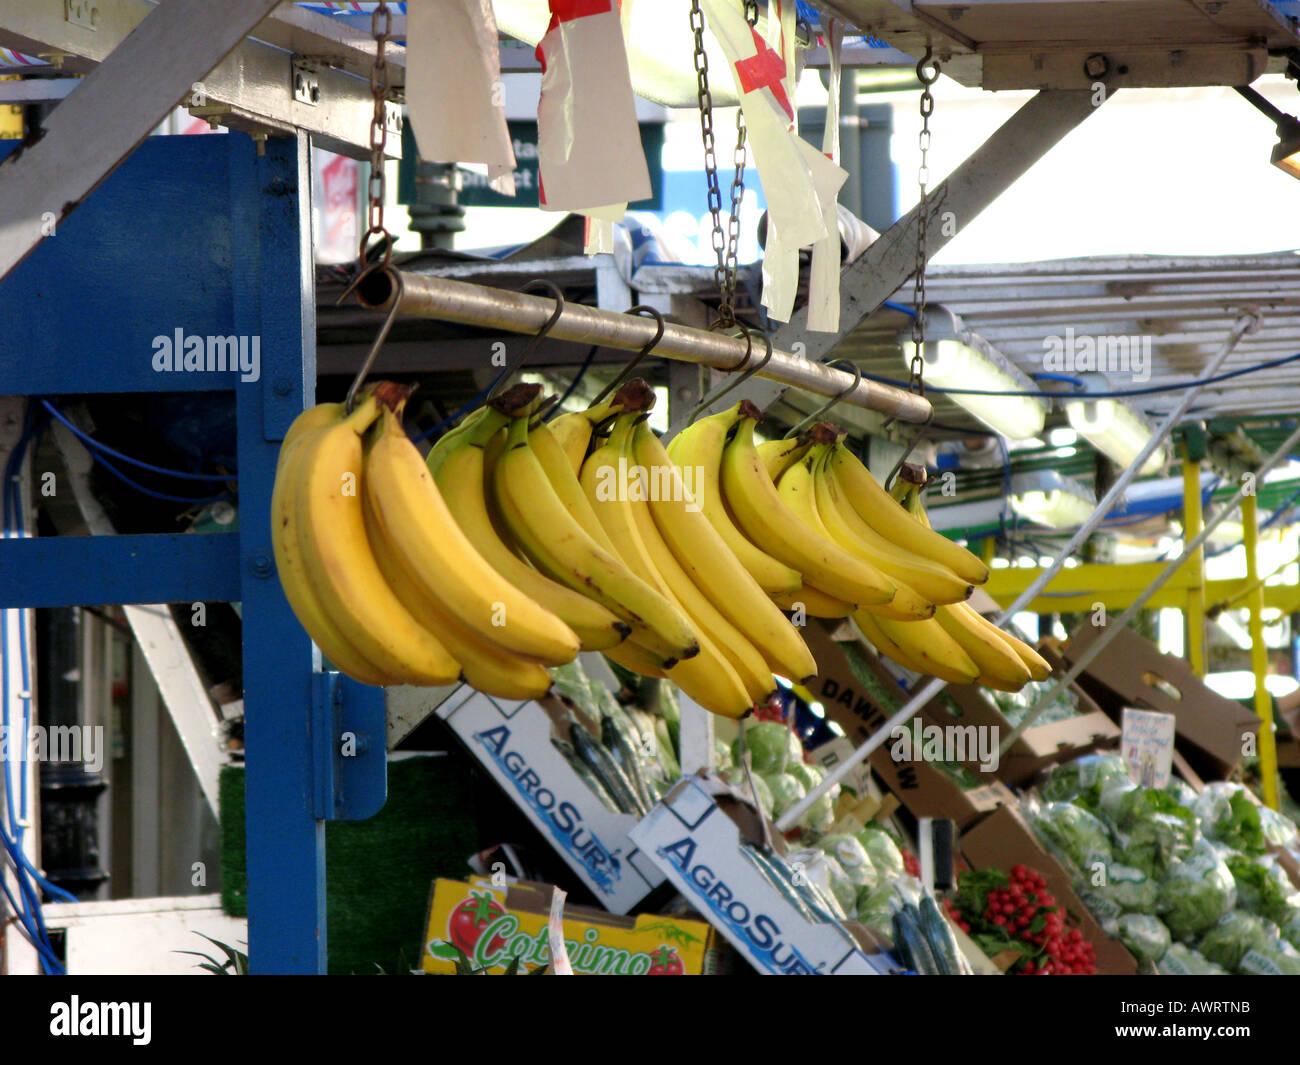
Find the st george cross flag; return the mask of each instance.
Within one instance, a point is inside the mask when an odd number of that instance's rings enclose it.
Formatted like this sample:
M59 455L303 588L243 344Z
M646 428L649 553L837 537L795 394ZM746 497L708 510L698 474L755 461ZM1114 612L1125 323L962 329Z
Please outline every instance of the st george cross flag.
M541 205L548 210L586 212L648 198L652 193L649 172L642 147L617 0L549 0L550 24L536 51L543 69L538 117L538 146Z
M798 248L810 245L826 234L823 215L812 174L798 146L798 138L789 131L794 115L792 88L786 79L786 62L727 0L701 0L709 28L719 43L732 69L748 132L748 139L768 202L769 228L774 225L786 247Z
M407 5L407 72L406 89L409 117L422 158L432 161L486 164L491 189L513 197L515 158L505 116L497 37L497 28L491 0L444 0L440 3L418 0Z

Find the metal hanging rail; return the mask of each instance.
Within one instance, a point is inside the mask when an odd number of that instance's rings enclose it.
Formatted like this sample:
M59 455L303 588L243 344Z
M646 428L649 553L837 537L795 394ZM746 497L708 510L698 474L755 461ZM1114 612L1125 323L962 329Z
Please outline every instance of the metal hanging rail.
M399 314L521 333L535 333L545 325L555 309L554 299L409 272L375 270L362 279L355 290L362 305L389 312L396 301ZM841 402L871 410L901 421L923 425L933 416L930 402L921 395L866 380L855 381L855 375L779 349L755 375L827 397L842 396ZM548 333L549 338L633 351L639 350L654 341L658 326L652 319L568 303ZM669 323L650 352L663 358L729 371L744 369L749 349L744 340L720 333Z

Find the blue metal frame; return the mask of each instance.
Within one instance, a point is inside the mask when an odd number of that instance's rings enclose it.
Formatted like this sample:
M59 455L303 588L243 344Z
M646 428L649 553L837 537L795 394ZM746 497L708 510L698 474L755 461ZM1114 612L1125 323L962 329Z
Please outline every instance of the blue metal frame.
M237 415L240 528L239 533L0 540L0 606L217 601L242 602L246 768L246 823L250 960L255 973L319 973L327 970L324 821L372 816L385 801L386 773L382 691L312 672L312 648L276 581L270 537L269 504L279 444L293 418L315 399L315 340L309 152L306 136L269 139L261 156L247 135L150 138L0 286L5 318L0 335L0 395L57 395L143 392L234 391ZM158 372L153 368L153 338L179 329L187 334L259 337L260 376L246 383L230 372ZM338 739L345 730L360 738L354 758L346 758Z

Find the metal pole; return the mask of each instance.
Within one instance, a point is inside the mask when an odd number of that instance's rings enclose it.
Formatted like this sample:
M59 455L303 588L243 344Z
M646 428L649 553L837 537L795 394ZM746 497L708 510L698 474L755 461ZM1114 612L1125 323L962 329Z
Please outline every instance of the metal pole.
M1181 401L1167 416L1133 461L1120 475L1089 518L1076 532L1057 557L993 623L1000 627L1037 596L1038 592L1050 582L1119 500L1127 486L1137 475L1150 456L1159 448L1197 396L1203 386L1200 382L1214 375L1244 334L1258 328L1258 315L1240 315L1220 349L1209 359L1197 381L1185 392ZM824 794L884 743L895 727L903 724L947 686L946 681L933 677L868 740L827 775L822 782L786 812L777 822L777 829L783 832L794 826L807 810ZM1008 743L1002 746L1003 753L1010 747Z
M1189 590L1185 615L1187 642L1187 658L1195 674L1202 678L1206 671L1205 608L1203 551L1199 549L1189 555L1188 568L1195 573L1195 587ZM1185 542L1199 534L1203 523L1203 512L1200 479L1200 462L1186 457L1183 463L1183 538Z
M1263 631L1264 589L1258 575L1258 496L1252 493L1242 500L1243 543L1246 554L1247 581L1253 586L1248 599L1252 671L1255 677L1254 709L1261 722L1259 741L1259 757L1264 801L1272 809L1278 809L1278 782L1276 745L1273 729L1272 698L1265 685L1268 657Z
M1287 457L1300 440L1300 427L1292 432L1278 449L1257 469L1254 483L1248 481L1229 502L1209 519L1199 534L1186 544L1181 554L1170 562L1155 579L1118 618L1108 624L1104 633L1084 650L1070 668L1048 693L1041 697L1002 743L1000 752L1005 753L1025 729L1031 726L1035 719L1056 695L1080 675L1114 637L1179 569L1190 553L1199 548L1216 528L1224 521L1248 498L1253 498L1255 487L1269 470Z
M399 312L418 317L523 333L538 333L555 309L554 299L402 271ZM872 410L908 423L924 424L933 412L928 400L902 389L865 380L846 393L855 375L777 349L757 376L829 397L844 394L842 402ZM635 351L652 341L658 328L652 319L568 303L548 334L549 338ZM748 350L751 363L765 356L763 345L748 346L742 339L670 323L652 352L660 357L725 370L743 370ZM395 285L385 272L377 270L359 284L357 294L363 305L383 310L391 309Z

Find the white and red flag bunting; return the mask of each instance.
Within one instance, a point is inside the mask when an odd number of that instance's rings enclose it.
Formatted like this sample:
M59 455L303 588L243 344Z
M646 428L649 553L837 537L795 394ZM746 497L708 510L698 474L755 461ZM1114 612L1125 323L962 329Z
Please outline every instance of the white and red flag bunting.
M504 90L500 72L497 26L491 0L443 0L439 4L420 0L407 4L406 38L407 42L406 92L409 118L422 158L432 161L482 164L487 166L490 188L513 197L516 162L506 120Z
M544 210L583 212L603 221L621 220L627 202L648 198L653 190L641 140L617 0L548 0L551 16L549 28L535 50L543 69L538 114L538 140L540 200Z

